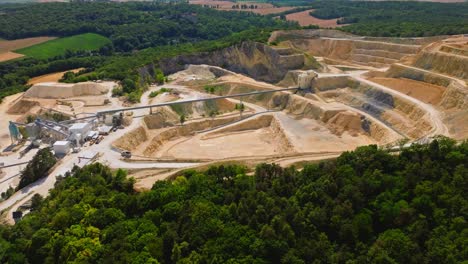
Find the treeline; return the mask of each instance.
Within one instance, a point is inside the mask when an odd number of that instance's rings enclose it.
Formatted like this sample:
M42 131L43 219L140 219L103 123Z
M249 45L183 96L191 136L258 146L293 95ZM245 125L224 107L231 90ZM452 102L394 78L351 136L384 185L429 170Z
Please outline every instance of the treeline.
M360 35L387 37L418 37L438 35L459 34L464 34L468 33L468 2L462 3L439 3L407 1L317 1L310 4L316 10L310 13L312 16L323 19L330 19L339 18L338 24L352 24L339 29Z
M260 28L277 26L279 22L265 17L248 12L222 12L198 6L181 3L165 4L154 2L110 3L91 2L87 3L58 3L0 6L0 12L5 14L0 17L0 37L8 39L14 39L39 36L68 36L91 32L106 36L112 40L115 50L120 51L129 51L157 46L204 40L213 40L251 28Z
M452 140L442 138L427 145L416 145L404 150L398 155L392 155L374 146L367 146L343 154L337 160L307 165L300 172L294 168L284 169L276 165L262 164L257 167L254 176L248 176L246 168L238 166L216 166L202 172L188 170L172 181L157 181L149 192L134 193L132 180L121 170L114 172L99 163L81 169L75 168L70 176L58 182L45 201L36 197L33 211L13 227L0 226L0 262L6 263L263 263L461 263L468 258L466 248L468 241L467 209L468 173L468 141L458 145Z

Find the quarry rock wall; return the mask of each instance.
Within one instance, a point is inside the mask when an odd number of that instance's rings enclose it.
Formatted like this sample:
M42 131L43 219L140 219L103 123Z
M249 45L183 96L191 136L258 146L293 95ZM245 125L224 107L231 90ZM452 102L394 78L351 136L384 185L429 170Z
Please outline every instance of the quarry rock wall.
M223 49L211 52L207 52L187 55L182 55L171 58L161 60L159 66L166 75L180 71L185 69L186 65L193 64L205 64L222 67L231 71L244 74L259 80L275 83L283 79L287 72L294 69L301 69L304 65L304 58L303 54L294 54L282 55L283 51L278 51L264 44L253 42L243 42L243 43Z
M415 59L413 66L427 70L433 71L463 79L468 79L468 57L466 56L453 54L445 52L428 52L424 51L419 54Z
M420 47L419 45L415 45L399 44L383 42L371 41L359 39L325 38L312 38L308 39L292 39L287 41L291 46L295 48L311 54L315 56L325 57L329 59L343 61L349 61L353 63L378 67L382 67L396 62L406 56L413 55L419 51Z

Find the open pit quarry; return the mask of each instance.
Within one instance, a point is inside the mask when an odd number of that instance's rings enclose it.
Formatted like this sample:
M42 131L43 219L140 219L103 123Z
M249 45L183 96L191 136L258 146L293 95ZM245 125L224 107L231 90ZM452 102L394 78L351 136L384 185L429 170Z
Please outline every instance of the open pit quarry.
M427 142L439 134L464 141L468 135L468 38L463 36L419 38L382 38L360 37L333 30L274 31L270 39L270 45L248 42L212 52L177 56L159 61L157 65L147 65L139 69L141 80L152 79L155 68L160 68L168 77L169 81L163 85L149 87L134 110L127 110L128 104L121 98L111 98L111 89L119 84L112 82L92 82L75 84L37 83L25 93L7 97L0 106L0 110L7 120L24 123L28 116L50 111L60 113L72 119L92 116L104 111L124 112L124 128L105 137L99 146L83 146L100 153L98 160L114 168L127 168L136 177L138 189L150 188L155 180L166 178L187 167L196 167L225 162L239 162L252 165L261 162L275 162L285 166L300 162L333 158L359 146L371 144L392 148L406 142ZM9 146L8 123L1 122L0 146L4 149ZM121 158L122 151L132 152L131 158ZM73 157L68 157L63 164L73 164ZM63 173L63 168L58 168L52 175ZM149 97L152 92L158 95Z
M395 146L404 141L415 142L424 142L437 135L451 136L457 139L466 139L468 122L466 77L468 61L468 38L459 37L401 38L380 38L360 37L333 30L302 30L296 31L274 32L270 40L274 45L246 42L235 46L209 53L184 55L164 60L158 65L169 77L172 83L200 93L206 93L206 86L216 87L213 95L222 96L288 87L298 87L303 89L297 92L285 91L224 100L237 101L242 100L249 108L249 112L240 117L232 106L215 118L203 119L204 106L198 106L197 112L194 105L187 105L183 110L185 115L196 118L182 125L178 123L177 117L182 109L165 108L144 118L140 126L113 143L115 147L129 151L140 157L169 160L183 160L198 159L209 163L222 160L265 159L275 160L282 156L297 157L321 153L325 155L340 153L362 145L375 144L385 147ZM143 76L152 74L147 70L156 65L150 65L140 71ZM318 63L310 64L311 58L315 58Z

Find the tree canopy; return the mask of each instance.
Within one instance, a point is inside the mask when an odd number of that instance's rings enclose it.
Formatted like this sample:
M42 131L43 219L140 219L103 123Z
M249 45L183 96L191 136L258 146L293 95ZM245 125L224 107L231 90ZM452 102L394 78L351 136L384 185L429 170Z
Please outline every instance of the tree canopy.
M0 37L12 39L40 36L68 36L91 32L103 35L110 38L117 51L126 51L164 45L205 40L215 40L231 34L252 28L272 27L282 22L248 12L224 12L185 3L178 3L166 4L154 2L138 2L116 3L88 2L86 3L60 3L9 5L0 5L0 10L3 14L0 18Z
M443 35L464 34L468 33L468 2L462 3L440 3L409 1L344 1L320 1L312 2L311 6L316 10L310 13L312 16L323 19L330 19L339 18L338 24L350 24L339 29L352 33L365 36L388 37L419 37L439 35Z
M98 163L81 169L75 168L72 175L59 182L46 199L35 199L36 209L13 227L0 226L0 262L5 263L273 263L461 263L467 259L468 227L467 222L468 142L457 144L451 140L442 138L427 145L416 145L404 150L397 156L373 146L360 147L354 151L345 153L333 161L306 165L301 172L292 167L285 169L273 164L259 164L253 176L248 176L246 168L233 165L212 167L203 172L188 170L174 180L156 182L150 191L139 193L133 191L133 179L128 179L122 169L115 172Z

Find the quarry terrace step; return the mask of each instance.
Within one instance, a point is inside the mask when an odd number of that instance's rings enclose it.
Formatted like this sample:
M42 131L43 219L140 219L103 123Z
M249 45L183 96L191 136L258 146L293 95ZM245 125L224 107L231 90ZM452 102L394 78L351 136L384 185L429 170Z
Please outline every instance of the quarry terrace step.
M458 48L446 45L443 45L440 49L441 52L444 52L453 54L461 56L465 56L468 57L468 50Z
M370 49L372 50L366 49L355 49L351 52L354 54L358 54L369 55L378 57L382 57L386 58L399 60L405 56L412 55L415 53L405 53L393 52L385 50L379 49Z
M371 49L382 49L394 52L411 53L416 53L420 50L421 46L419 45L397 44L393 43L381 42L371 41L355 40L351 40L353 41L356 48Z
M384 57L375 56L362 54L352 54L350 58L352 60L357 62L366 63L370 63L374 62L382 64L388 64L386 65L392 64L398 62L398 60L386 58Z

